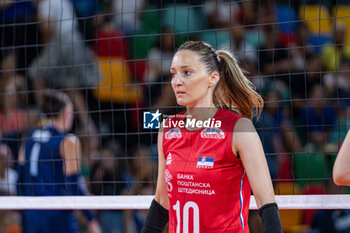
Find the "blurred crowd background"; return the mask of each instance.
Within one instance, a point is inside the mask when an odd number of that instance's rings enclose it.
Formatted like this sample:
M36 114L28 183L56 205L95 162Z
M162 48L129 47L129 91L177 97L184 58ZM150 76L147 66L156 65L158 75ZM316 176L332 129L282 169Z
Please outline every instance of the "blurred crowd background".
M39 106L42 89L56 89L66 92L73 100L76 114L72 132L79 136L83 145L82 172L90 192L94 195L154 195L157 167L156 130L143 130L143 111L160 109L161 113L170 114L179 112L169 81L169 69L172 57L178 46L186 40L204 40L217 49L228 49L236 56L240 64L265 100L265 107L259 120L254 122L262 141L277 194L324 194L347 193L346 189L336 187L330 180L335 157L349 127L350 115L350 1L320 0L250 0L246 1L198 0L7 0L0 3L0 174L0 194L5 195L21 195L16 191L18 151L25 133L40 123L41 117ZM285 232L350 232L350 213L344 210L316 211L289 210L280 212ZM146 211L121 211L101 210L96 213L104 233L140 232ZM0 233L21 232L20 213L15 211L0 211ZM81 220L81 230L87 225ZM256 232L252 223L252 232Z

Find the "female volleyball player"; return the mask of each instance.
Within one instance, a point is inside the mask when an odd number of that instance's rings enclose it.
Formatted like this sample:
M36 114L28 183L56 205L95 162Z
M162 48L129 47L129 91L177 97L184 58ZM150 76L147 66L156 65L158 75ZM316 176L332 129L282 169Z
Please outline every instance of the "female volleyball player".
M349 167L350 161L350 130L349 130L343 143L340 149L335 162L333 170L333 177L335 184L339 185L343 185L350 186L350 171Z
M264 101L254 90L251 84L241 71L235 59L228 51L215 51L210 45L203 42L196 42L190 41L183 44L174 55L170 70L172 77L171 84L179 105L186 106L186 112L177 115L166 121L158 135L159 165L159 171L155 198L152 203L142 232L147 233L161 232L169 220L169 233L191 232L196 233L210 232L215 233L249 232L248 223L248 216L251 188L254 194L263 224L265 232L273 233L282 232L277 205L275 201L273 188L268 168L260 139L250 120L254 114L254 109L260 112Z
M34 129L28 134L19 154L20 179L19 186L21 187L19 195L30 196L51 196L74 195L84 195L82 184L79 180L81 150L81 146L77 137L72 134L65 133L71 129L74 115L73 110L73 104L67 95L61 92L49 91L43 95L42 110L45 114L47 119L46 123L43 127ZM71 210L27 210L23 212L23 233L63 233L61 232L74 233L79 232L77 222ZM101 233L96 219L90 211L86 210L83 213L89 221L89 233Z

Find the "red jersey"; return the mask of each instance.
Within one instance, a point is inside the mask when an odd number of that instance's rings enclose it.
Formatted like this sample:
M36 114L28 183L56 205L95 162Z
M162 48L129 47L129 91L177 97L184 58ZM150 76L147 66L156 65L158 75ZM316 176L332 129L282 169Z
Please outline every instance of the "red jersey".
M232 133L237 120L243 116L233 112L219 108L213 118L217 122L221 122L221 127L204 127L197 130L191 131L183 127L177 127L179 121L183 121L185 117L180 115L169 118L165 124L163 135L163 150L166 161L165 170L165 180L167 184L168 194L170 203L169 210L169 233L224 233L249 232L248 223L248 215L251 190L250 185L241 160L236 157L232 150Z

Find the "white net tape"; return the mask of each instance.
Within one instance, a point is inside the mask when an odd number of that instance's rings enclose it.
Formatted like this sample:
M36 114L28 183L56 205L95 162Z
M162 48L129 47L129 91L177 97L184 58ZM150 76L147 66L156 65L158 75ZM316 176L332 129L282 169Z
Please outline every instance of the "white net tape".
M35 197L18 197L14 196L8 197L0 197L0 209L18 209L16 210L25 209L148 209L154 196L150 195L126 196L119 195L117 196L67 196ZM276 200L280 209L350 209L350 195L276 195ZM251 196L250 209L257 209L257 208L254 196Z

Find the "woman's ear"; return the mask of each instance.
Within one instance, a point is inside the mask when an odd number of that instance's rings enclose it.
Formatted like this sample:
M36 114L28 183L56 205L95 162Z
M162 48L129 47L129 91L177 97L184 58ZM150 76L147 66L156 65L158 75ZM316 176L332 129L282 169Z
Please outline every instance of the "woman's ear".
M220 78L220 76L218 72L216 71L212 72L209 76L209 87L215 87L218 82Z

